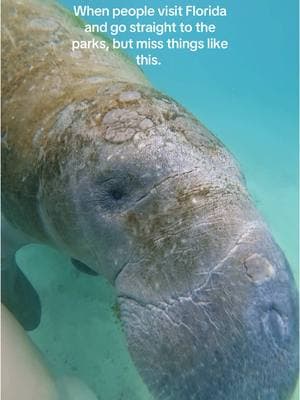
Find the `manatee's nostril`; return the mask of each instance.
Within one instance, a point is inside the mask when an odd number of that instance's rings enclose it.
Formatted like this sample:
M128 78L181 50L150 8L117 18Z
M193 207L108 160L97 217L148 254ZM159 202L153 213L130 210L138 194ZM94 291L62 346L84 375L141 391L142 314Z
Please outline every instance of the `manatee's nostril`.
M262 322L264 331L267 336L272 339L274 343L278 345L278 346L283 345L283 341L284 341L288 334L288 317L283 314L278 310L273 303L265 312L262 318Z

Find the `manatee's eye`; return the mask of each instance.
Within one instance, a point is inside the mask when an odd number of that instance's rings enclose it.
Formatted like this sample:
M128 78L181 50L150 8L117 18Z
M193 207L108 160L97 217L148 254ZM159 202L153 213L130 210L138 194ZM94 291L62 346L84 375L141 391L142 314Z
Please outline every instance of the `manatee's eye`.
M143 196L145 189L144 185L140 182L138 178L132 175L123 174L112 178L104 180L99 179L96 184L96 188L95 192L93 196L93 203L100 207L104 210L111 211L122 211L127 208L130 208L139 198Z
M123 203L128 197L128 190L126 187L126 183L121 181L112 179L100 186L98 199L101 205L105 208L111 208L115 206L115 205L119 205Z
M116 188L112 189L110 193L112 198L117 201L121 199L125 194L124 190L123 190L120 188Z
M108 196L110 200L110 201L115 202L121 203L122 201L126 201L130 196L131 193L133 196L136 189L135 181L134 183L131 179L127 179L123 177L123 179L115 179L117 180L112 179L111 181L106 182L103 186L103 192L104 196Z

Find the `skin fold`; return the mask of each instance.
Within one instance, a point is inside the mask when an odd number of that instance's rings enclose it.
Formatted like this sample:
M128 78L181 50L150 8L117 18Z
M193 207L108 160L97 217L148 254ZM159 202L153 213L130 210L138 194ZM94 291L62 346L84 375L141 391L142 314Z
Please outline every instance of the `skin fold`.
M2 6L3 19L2 48L3 53L2 82L3 103L2 130L3 209L8 225L25 235L28 241L47 244L67 253L78 268L104 275L117 289L122 321L131 355L142 377L156 400L287 400L291 394L297 378L298 364L298 310L297 293L287 260L254 206L236 161L220 141L186 110L172 99L152 88L139 69L123 55L115 51L89 50L71 51L71 39L86 40L93 37L84 32L70 14L55 3L33 0L6 0ZM3 235L7 252L13 254L18 246Z

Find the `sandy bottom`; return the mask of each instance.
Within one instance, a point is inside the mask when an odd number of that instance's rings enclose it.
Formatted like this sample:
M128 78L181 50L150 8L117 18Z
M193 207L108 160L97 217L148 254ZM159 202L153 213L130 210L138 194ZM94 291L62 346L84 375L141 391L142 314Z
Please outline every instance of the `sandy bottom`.
M115 294L111 286L100 277L88 276L77 271L65 257L53 250L43 246L29 245L20 250L17 255L17 261L32 283L38 290L41 300L43 310L41 323L38 328L30 333L32 339L43 353L50 368L56 376L69 375L79 377L96 393L98 400L152 400L130 359L115 306Z

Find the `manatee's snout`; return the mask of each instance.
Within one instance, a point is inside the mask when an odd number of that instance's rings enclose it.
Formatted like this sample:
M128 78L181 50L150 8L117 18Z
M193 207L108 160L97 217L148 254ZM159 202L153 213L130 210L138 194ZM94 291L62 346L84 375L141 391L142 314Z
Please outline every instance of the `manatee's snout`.
M298 322L297 293L286 260L263 225L249 226L232 247L217 264L205 270L201 268L201 260L198 252L191 249L195 262L200 268L183 292L171 295L154 284L152 294L149 294L149 283L145 278L143 288L136 284L135 291L130 283L134 278L130 271L130 265L118 276L117 287L120 294L121 314L128 340L130 350L138 369L157 399L188 400L192 399L221 400L243 399L252 400L287 400L297 379L298 363ZM175 259L152 260L152 275L157 267L163 276L171 269L180 270L185 263L186 254L182 248ZM190 247L198 247L194 240ZM201 235L195 240L201 242ZM136 277L136 281L140 281L140 277ZM155 267L155 262L161 266Z

